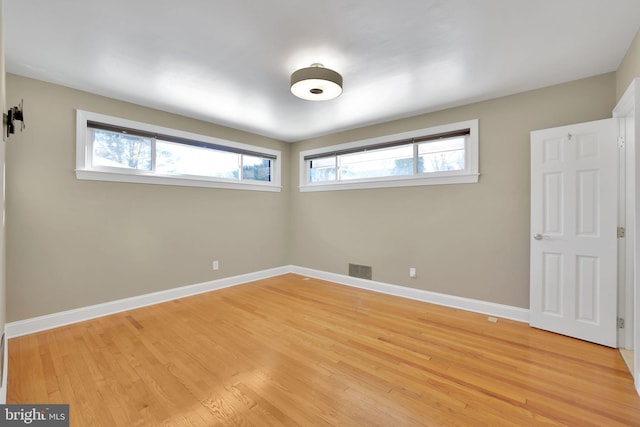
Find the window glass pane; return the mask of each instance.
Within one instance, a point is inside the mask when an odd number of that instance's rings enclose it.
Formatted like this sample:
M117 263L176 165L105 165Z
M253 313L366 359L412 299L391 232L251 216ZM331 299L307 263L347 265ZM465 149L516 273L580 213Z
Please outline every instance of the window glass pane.
M339 156L340 168L339 180L345 180L380 177L411 175L413 174L413 144L409 144L401 146L355 153L351 154L347 154Z
M453 138L431 141L419 144L418 149L418 173L427 173L447 171L456 171L465 169L465 137L457 137Z
M271 164L270 160L265 158L247 155L243 155L242 158L243 165L242 176L244 180L253 180L270 182L271 178Z
M103 130L93 129L91 132L93 141L92 148L92 166L102 166L145 170L149 171L152 167L151 153L152 149L152 139L128 134Z
M336 181L336 156L331 156L331 157L315 159L309 161L309 182L319 182Z
M161 174L180 175L191 175L223 178L239 180L240 154L227 152L182 144L158 140L156 143L156 171Z

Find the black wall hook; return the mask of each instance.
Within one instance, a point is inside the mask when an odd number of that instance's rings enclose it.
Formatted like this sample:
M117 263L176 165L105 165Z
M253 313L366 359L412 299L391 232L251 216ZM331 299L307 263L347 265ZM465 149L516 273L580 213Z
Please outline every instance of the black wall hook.
M6 117L7 131L7 137L15 133L15 122L16 120L21 122L20 131L23 131L25 128L24 115L23 100L21 100L20 105L10 108L5 116Z

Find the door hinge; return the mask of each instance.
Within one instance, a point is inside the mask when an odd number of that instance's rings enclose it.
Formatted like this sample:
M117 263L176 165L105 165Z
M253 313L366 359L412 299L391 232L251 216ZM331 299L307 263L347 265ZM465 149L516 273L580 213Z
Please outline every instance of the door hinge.
M617 227L617 237L620 238L624 238L625 236L625 232L626 232L624 227Z
M619 329L623 329L625 326L625 319L623 318L617 318L617 326Z
M617 140L618 148L624 148L626 144L626 141L624 136L618 136Z

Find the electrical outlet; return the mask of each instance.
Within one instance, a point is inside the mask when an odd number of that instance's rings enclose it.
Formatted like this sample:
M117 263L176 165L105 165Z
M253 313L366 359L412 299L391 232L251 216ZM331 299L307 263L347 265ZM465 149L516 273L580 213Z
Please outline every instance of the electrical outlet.
M411 267L409 270L409 274L410 278L416 278L417 276L416 268Z
M219 262L218 260L214 260L212 266L213 270L218 270L219 268Z

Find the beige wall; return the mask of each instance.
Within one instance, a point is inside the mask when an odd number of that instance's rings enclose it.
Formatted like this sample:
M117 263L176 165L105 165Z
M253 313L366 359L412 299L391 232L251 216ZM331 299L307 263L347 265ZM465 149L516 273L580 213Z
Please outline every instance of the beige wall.
M296 190L292 191L292 264L347 275L349 262L373 266L373 280L443 293L527 308L529 304L530 131L611 117L615 101L615 72L609 74L525 93L301 142L293 146L292 159L297 159L302 150L476 118L479 118L480 182L475 184L301 193ZM294 162L291 169L291 187L298 186L298 164ZM418 279L409 279L408 267L417 267Z
M639 31L632 42L617 72L616 81L616 99L619 100L631 83L633 79L640 76L640 31Z
M8 75L8 102L12 105L25 98L27 130L12 137L7 150L7 281L8 321L13 321L195 283L290 264L346 274L348 262L372 265L375 280L417 288L528 308L529 242L529 131L610 117L616 96L616 73L610 74L516 95L328 136L290 145L254 135L14 75ZM83 181L74 179L76 108L283 150L283 193L275 193ZM301 150L475 118L480 119L480 184L474 184L311 193L298 193L298 154ZM418 279L408 279L408 267L418 268ZM221 261L221 271L210 271L213 258Z
M282 142L22 77L7 75L7 96L9 105L16 105L24 98L27 129L11 137L7 149L7 282L8 320L13 321L142 294L285 265L289 262L286 240L290 213L288 171L290 145ZM278 193L88 181L75 179L75 108L281 150L283 154L283 193ZM211 265L214 258L220 261L220 271L212 271Z

